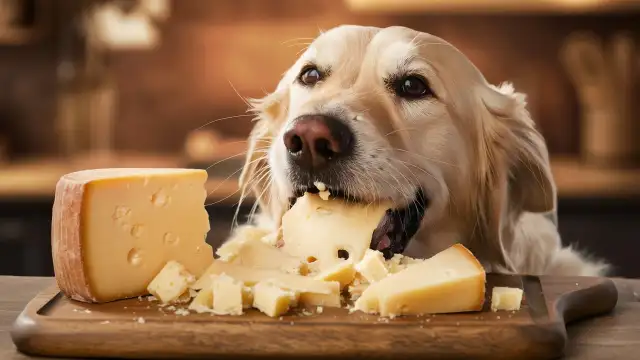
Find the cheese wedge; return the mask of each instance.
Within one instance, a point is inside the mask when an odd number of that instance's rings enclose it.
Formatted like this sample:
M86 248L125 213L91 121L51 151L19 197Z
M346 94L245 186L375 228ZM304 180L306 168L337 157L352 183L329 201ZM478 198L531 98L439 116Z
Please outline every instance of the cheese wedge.
M301 274L305 275L308 271L307 263L298 258L290 255L280 249L266 243L261 240L263 236L268 234L250 227L237 232L234 236L222 245L216 252L220 259L232 263L249 267L267 269L276 269L295 274Z
M393 206L388 203L374 204L370 205L346 203L344 200L336 199L323 200L316 194L305 193L302 197L298 198L293 207L285 213L282 219L282 233L284 244L282 248L287 253L310 262L321 271L325 271L346 258L356 263L363 259L366 250L370 247L373 233L385 214L386 210Z
M311 277L291 274L276 270L270 269L259 269L247 267L225 262L220 260L214 260L205 273L190 287L197 290L210 286L211 280L210 275L225 274L237 280L242 282L247 286L253 286L262 281L269 281L273 284L287 290L298 292L300 295L300 303L306 305L318 305L339 307L341 305L340 294L340 283L336 281L323 281L315 279Z
M204 207L206 192L204 186L208 174L204 170L176 169L97 169L65 174L57 183L52 213L52 254L56 281L61 291L71 299L87 302L105 302L147 294L147 286L169 260L174 260L182 264L190 274L199 277L213 259L213 251L204 239L210 228L207 212Z
M492 311L504 310L507 311L516 311L520 309L522 301L523 295L523 290L519 288L501 287L494 287L492 290L492 294L491 307Z
M405 269L369 286L353 305L356 310L388 317L407 315L464 312L481 310L484 302L486 277L484 269L470 251L460 244L456 244L449 248L420 263L410 266Z
M424 259L416 259L400 254L396 254L390 259L385 261L385 265L389 273L394 273L399 272L403 270L407 267L411 265L420 263L424 261Z
M196 280L194 276L187 271L183 265L175 261L169 261L149 284L147 287L148 292L155 296L163 303L168 303L176 301L184 294L188 295L188 286ZM191 297L185 296L189 299Z
M367 249L364 257L359 263L355 265L355 270L365 278L369 283L373 283L381 280L386 277L389 273L386 266L383 254L379 251L375 250Z
M292 291L283 289L275 285L268 281L263 281L256 284L254 288L254 294L253 307L259 310L270 317L278 317L288 312L290 308L294 306L298 303L299 294Z

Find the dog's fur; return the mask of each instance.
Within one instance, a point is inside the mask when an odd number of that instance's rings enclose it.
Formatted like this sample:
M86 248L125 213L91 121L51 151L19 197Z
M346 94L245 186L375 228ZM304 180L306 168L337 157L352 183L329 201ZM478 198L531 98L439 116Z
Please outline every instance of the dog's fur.
M402 207L412 201L417 188L424 188L430 200L429 207L405 254L416 257L428 257L457 242L464 244L480 259L488 271L528 274L581 275L604 275L609 267L604 262L590 259L570 247L562 247L555 218L556 190L549 164L547 147L526 108L525 96L515 92L510 84L491 86L476 67L452 45L437 37L402 27L379 28L355 26L340 26L320 35L285 74L274 92L250 103L257 119L250 136L250 145L240 182L244 191L250 191L257 199L258 212L253 226L276 232L293 192L286 152L282 137L294 118L304 114L328 114L346 121L356 135L357 142L350 169L344 170L342 187L347 193L364 201L388 199ZM396 98L382 80L389 75L409 72L419 74L427 79L435 97L412 101ZM312 89L306 88L295 82L302 67L310 61L329 72L329 76Z

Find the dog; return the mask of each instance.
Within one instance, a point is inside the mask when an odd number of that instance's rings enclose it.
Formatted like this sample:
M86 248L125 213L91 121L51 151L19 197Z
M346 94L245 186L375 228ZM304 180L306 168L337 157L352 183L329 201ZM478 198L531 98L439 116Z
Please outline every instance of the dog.
M439 37L399 26L385 28L343 25L320 34L285 73L274 91L259 99L248 99L254 118L245 162L239 179L244 198L249 192L257 199L249 221L235 229L252 226L274 234L279 231L283 215L301 193L318 191L316 184L321 181L334 194L350 201L368 203L384 200L396 205L394 233L371 246L390 254L399 253L424 259L456 243L464 244L480 260L487 272L573 276L602 276L608 273L610 265L562 243L557 228L556 189L550 167L547 147L527 109L525 95L516 92L511 84L491 85L469 59L454 46Z

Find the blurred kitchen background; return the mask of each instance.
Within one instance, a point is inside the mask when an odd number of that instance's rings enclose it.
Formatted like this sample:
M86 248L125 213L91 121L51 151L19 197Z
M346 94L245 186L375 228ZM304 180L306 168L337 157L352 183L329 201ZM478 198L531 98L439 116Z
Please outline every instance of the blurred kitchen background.
M259 97L270 91L308 41L324 29L347 23L381 26L402 25L439 35L464 51L491 82L513 81L517 89L528 94L530 110L547 140L559 192L559 225L564 240L615 264L617 276L640 277L640 99L640 1L630 0L163 0L134 1L30 0L0 0L0 275L53 275L50 254L50 220L55 182L65 173L88 167L209 167L208 205L212 227L208 241L215 246L227 236L238 200L237 183L246 137L252 125L241 97ZM252 205L249 199L239 213L246 214Z

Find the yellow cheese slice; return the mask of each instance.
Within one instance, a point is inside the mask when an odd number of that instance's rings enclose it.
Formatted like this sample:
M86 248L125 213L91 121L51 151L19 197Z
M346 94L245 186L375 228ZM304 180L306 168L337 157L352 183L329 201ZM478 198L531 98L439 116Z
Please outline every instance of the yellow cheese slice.
M373 232L381 221L387 209L392 207L391 203L372 204L368 205L349 203L339 199L322 200L317 194L305 193L302 197L298 198L293 207L285 213L282 219L282 233L284 244L282 249L293 256L306 260L314 265L319 271L323 271L333 266L346 258L356 263L363 259L366 250L370 247Z
M273 284L282 288L300 293L300 303L304 305L318 305L339 307L341 302L340 297L340 283L336 281L323 281L315 279L311 277L286 273L278 270L268 269L259 269L247 267L225 262L220 260L214 260L205 273L190 287L197 290L210 286L211 280L210 275L222 274L223 273L237 280L242 282L247 286L253 286L262 281L269 281Z
M362 294L355 303L354 308L364 312L390 317L405 315L410 315L475 311L481 310L484 302L486 277L484 269L470 251L460 244L456 244L449 248L420 263L412 265L397 273L388 276L380 281L370 285Z
M324 271L314 276L315 279L326 281L336 281L340 283L341 288L344 288L350 284L354 279L356 274L356 270L351 260L344 260L328 268Z
M232 263L249 267L267 269L276 269L295 274L306 274L308 270L306 262L260 240L269 233L267 233L252 227L248 227L235 233L233 237L220 246L216 252L220 259Z
M57 182L52 217L52 254L56 281L62 292L72 299L88 302L105 302L147 294L147 286L169 260L174 260L182 264L190 274L199 277L213 259L213 251L205 241L205 237L210 228L207 212L204 207L206 192L204 186L208 174L204 170L176 169L130 169L86 170L65 175Z

